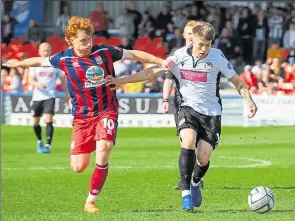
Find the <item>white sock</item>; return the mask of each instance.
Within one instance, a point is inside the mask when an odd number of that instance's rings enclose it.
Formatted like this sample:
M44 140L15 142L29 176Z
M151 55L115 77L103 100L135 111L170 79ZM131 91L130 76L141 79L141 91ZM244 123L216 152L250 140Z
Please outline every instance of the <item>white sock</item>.
M182 193L182 197L187 196L185 195L190 195L191 194L190 190L183 190Z
M96 199L98 195L93 195L89 193L88 197L87 198L86 203L91 202L95 202Z

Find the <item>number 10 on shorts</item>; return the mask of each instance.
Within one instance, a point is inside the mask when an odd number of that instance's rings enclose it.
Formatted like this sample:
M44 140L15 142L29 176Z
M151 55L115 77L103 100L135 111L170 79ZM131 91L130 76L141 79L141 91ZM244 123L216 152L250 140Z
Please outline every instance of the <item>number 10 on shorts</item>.
M107 130L107 134L112 135L113 135L113 131L115 127L115 123L113 119L104 118L102 119L104 128Z

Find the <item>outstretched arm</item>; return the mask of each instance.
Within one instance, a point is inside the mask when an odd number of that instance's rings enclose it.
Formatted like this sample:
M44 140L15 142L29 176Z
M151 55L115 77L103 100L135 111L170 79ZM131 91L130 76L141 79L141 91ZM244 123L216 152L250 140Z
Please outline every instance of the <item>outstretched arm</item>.
M124 60L132 60L139 61L145 63L155 64L162 65L164 61L164 60L153 55L145 52L144 51L134 50L125 50Z
M21 67L25 68L30 67L50 67L52 66L49 61L49 58L47 57L32 57L34 58L30 58L20 61L19 61L15 59L8 60L7 62L2 65L5 66L12 68Z
M126 77L120 78L113 78L112 76L108 76L105 81L107 86L112 85L112 89L114 90L120 87L121 85L129 83L140 82L145 81L151 79L156 76L156 75L168 70L169 69L164 68L160 68L156 66L154 66L149 68L148 68L141 71L137 73Z
M258 109L252 98L250 93L246 84L238 75L233 75L235 76L231 78L231 81L235 86L240 95L245 99L249 110L248 118L252 118L256 113Z

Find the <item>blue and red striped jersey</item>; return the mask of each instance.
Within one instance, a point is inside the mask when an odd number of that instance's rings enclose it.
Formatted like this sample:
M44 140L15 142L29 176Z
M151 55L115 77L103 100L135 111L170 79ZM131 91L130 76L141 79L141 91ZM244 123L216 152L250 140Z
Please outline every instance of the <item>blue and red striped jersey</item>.
M97 116L104 112L118 112L118 102L116 96L116 92L110 89L110 87L105 85L102 80L109 75L115 76L113 62L123 59L124 53L124 49L116 47L104 45L93 45L91 53L88 57L80 57L76 55L73 48L62 51L50 57L49 60L52 66L60 69L65 72L67 85L69 93L73 101L72 115L77 118L85 118Z

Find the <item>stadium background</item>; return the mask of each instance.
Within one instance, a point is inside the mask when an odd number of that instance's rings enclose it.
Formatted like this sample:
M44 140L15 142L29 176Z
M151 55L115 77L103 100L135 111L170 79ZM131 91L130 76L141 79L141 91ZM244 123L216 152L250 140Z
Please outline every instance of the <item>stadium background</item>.
M220 147L213 157L213 168L206 178L204 193L211 201L203 206L197 218L209 220L294 220L294 156L295 94L295 11L294 3L276 2L272 3L262 2L208 1L136 1L136 5L131 1L37 1L1 1L1 63L11 58L22 59L37 55L38 43L45 41L52 43L53 53L68 47L63 40L63 28L70 16L75 15L94 18L94 22L102 20L104 25L96 30L94 42L111 44L125 48L143 50L164 58L174 49L184 44L181 34L185 22L191 19L208 21L216 28L217 36L212 46L222 49L237 71L247 83L259 108L257 116L250 120L245 117L245 105L231 83L225 79L221 81L224 115L222 120L224 127ZM117 149L113 153L112 164L114 168L100 201L106 213L99 218L102 220L196 220L192 215L183 215L179 212L180 204L178 192L173 191L173 185L177 180L177 157L179 152L171 107L170 114L161 115L163 75L151 81L127 85L117 91L120 102L120 127L128 127L119 130ZM90 170L77 179L70 171L67 159L69 146L70 128L56 128L52 154L40 157L35 152L35 139L31 126L30 104L32 87L27 84L27 69L9 69L1 67L1 121L7 124L2 126L3 217L8 220L93 220L93 217L85 218L77 209L85 194L80 188L87 189L86 177ZM252 188L261 185L267 185L275 192L276 204L274 211L267 216L254 216L247 208L247 195ZM61 85L57 82L58 95L56 108L55 123L56 127L71 127L71 111L63 106L64 96ZM116 75L120 77L141 70L149 65L124 61L115 64ZM64 199L64 194L74 203L70 207ZM96 7L105 12L97 14L93 12ZM66 184L73 183L78 184L71 189ZM136 193L141 193L141 200L137 200ZM260 126L257 128L245 128L241 126ZM68 8L68 17L64 12L64 7ZM68 212L61 215L65 207ZM43 215L36 212L43 210Z

